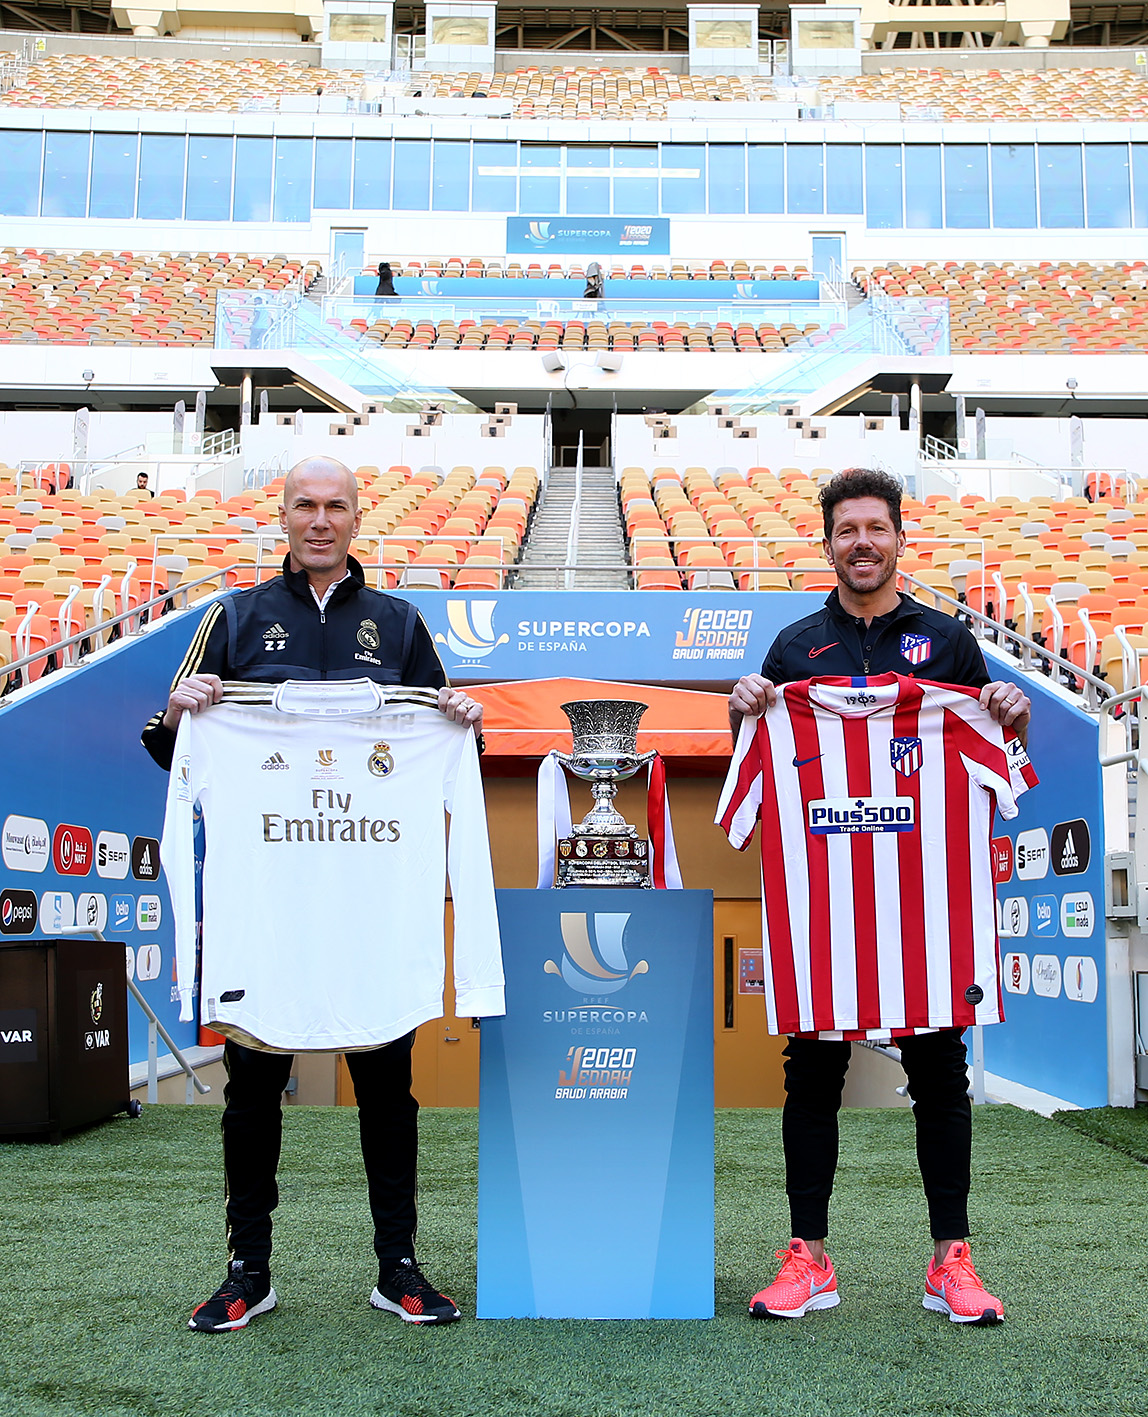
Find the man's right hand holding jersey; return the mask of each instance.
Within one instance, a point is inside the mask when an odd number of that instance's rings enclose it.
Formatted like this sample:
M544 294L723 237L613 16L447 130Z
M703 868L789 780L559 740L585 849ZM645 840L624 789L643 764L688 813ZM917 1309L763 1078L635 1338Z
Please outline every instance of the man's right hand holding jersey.
M735 744L743 717L757 717L777 703L777 690L774 684L759 674L747 674L737 681L728 701L729 716L731 731Z
M181 680L172 688L163 720L164 725L173 732L178 729L179 722L184 712L196 713L222 700L223 684L219 676L207 673L188 676Z

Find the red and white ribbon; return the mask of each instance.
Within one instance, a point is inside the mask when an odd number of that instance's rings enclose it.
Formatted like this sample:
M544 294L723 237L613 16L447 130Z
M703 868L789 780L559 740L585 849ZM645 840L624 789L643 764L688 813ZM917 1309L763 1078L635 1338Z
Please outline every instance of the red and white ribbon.
M556 751L552 751L540 763L538 774L537 807L538 889L554 888L557 839L571 835L572 825L568 783ZM647 818L650 846L651 882L656 889L682 889L682 880L678 863L667 791L664 762L659 753L650 761L648 772Z

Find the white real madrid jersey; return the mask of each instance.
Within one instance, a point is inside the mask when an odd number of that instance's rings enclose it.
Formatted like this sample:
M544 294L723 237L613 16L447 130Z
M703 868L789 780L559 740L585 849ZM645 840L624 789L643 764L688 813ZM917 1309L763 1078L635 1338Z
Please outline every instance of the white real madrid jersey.
M433 691L382 688L365 681L225 685L224 702L180 721L168 794L161 854L173 905L181 1021L191 1021L196 960L194 813L198 803L205 833L200 1020L237 1041L281 1051L366 1049L387 1043L443 1012L445 891L448 869L454 908L454 965L457 1014L472 1017L504 1013L502 965L483 797L474 733L438 712Z

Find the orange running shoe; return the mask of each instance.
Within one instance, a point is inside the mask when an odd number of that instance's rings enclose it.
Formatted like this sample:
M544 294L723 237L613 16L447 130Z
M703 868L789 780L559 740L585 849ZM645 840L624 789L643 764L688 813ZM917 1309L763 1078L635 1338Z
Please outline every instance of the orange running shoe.
M949 1248L942 1263L938 1266L934 1258L928 1266L923 1304L926 1309L946 1314L952 1322L988 1326L1000 1323L1003 1319L1003 1303L986 1291L972 1263L967 1242L954 1242Z
M755 1317L799 1318L812 1310L831 1308L839 1304L836 1276L831 1260L826 1254L823 1268L814 1261L804 1241L795 1238L787 1250L776 1252L776 1257L783 1262L773 1283L755 1295L750 1302L750 1313Z

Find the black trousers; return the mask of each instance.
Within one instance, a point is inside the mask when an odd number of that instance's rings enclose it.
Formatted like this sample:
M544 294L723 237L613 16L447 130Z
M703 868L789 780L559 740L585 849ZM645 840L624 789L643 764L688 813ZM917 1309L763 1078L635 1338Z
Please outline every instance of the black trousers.
M915 1117L917 1156L928 1206L931 1234L935 1240L960 1239L969 1233L967 1206L971 1167L971 1107L968 1095L966 1052L961 1030L952 1029L898 1039ZM790 1037L784 1051L786 1095L783 1113L783 1139L792 1236L808 1240L825 1239L829 1229L829 1204L838 1157L838 1113L851 1052L851 1043Z
M221 1125L226 1186L226 1228L229 1257L242 1260L268 1262L272 1247L272 1214L278 1203L277 1175L282 1135L282 1094L290 1075L293 1055L252 1050L229 1040L225 1044L224 1061L228 1077ZM417 1132L418 1103L411 1094L411 1053L414 1031L378 1049L345 1054L359 1109L360 1138L375 1234L374 1244L380 1263L414 1256L416 1222Z

